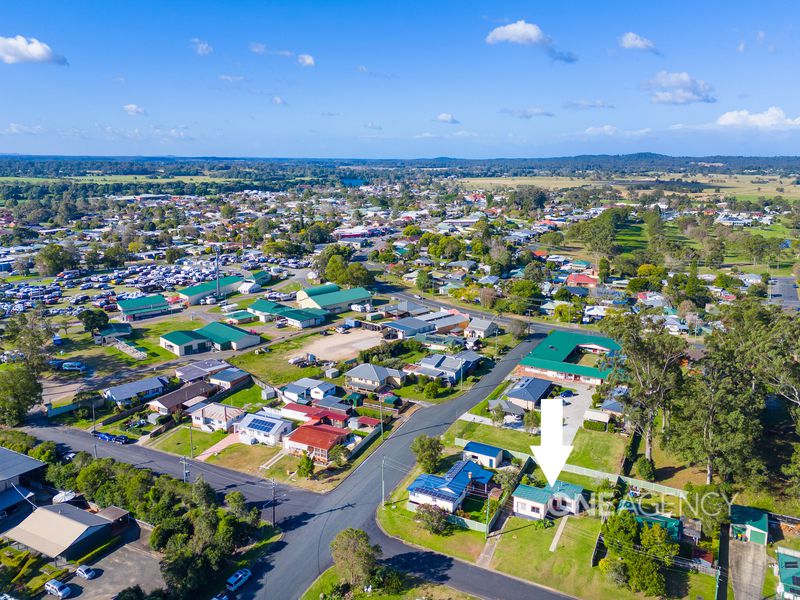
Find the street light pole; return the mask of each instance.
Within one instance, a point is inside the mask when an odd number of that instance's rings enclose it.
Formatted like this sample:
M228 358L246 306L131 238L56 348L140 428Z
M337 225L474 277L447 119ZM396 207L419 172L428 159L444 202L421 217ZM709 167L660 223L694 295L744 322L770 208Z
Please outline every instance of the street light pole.
M382 458L381 471L381 482L382 492L381 505L383 506L385 503L385 480L384 476L385 458L385 454Z
M276 480L272 479L272 524L274 528L276 525L276 517L275 494L275 481Z
M189 425L190 439L190 458L194 459L193 458L193 444L192 431L193 427L191 423L191 421Z

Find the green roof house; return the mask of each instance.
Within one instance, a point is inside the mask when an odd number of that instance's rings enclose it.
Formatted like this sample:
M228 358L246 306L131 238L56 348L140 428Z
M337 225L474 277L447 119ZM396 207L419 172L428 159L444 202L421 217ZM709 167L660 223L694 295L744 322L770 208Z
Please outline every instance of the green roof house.
M538 376L556 380L573 381L598 385L608 377L610 371L599 366L602 356L614 353L622 348L611 338L575 332L557 330L552 332L533 349L516 367L516 374L522 376Z
M301 329L323 324L328 314L326 310L316 308L298 309L288 306L263 299L259 299L247 308L248 311L260 319L260 321L265 322L275 319L285 319L288 325Z
M214 280L206 282L185 288L177 294L190 305L195 305L199 303L202 298L217 294L217 284L219 284L219 294L222 296L227 296L235 292L243 282L243 278L236 276L228 276L224 277L220 277L218 282Z
M578 485L557 480L552 487L548 484L541 488L523 484L519 484L512 494L513 502L513 510L515 515L538 520L544 519L549 513L559 517L568 514L578 514L583 508L583 496L584 488Z
M800 599L800 552L779 546L775 546L777 561L775 570L779 580L775 597L781 600L796 600Z
M256 345L261 341L259 336L248 332L235 326L219 322L211 322L195 331L194 333L204 336L210 340L216 350L241 350Z
M731 537L738 540L750 542L764 546L767 545L769 535L768 512L755 508L736 505L731 505L731 525L730 529Z
M211 341L205 336L194 331L188 330L178 330L166 333L160 337L160 346L178 356L182 356L196 354L210 351L212 347Z
M640 506L627 500L620 503L617 512L628 511L633 513L637 522L641 525L652 527L659 524L666 531L675 542L680 543L682 538L683 528L682 522L678 519L655 513L645 512L641 510Z
M326 284L297 292L297 303L300 309L321 309L333 314L350 310L350 305L371 301L372 294L362 286L345 290L334 284Z
M122 315L123 321L132 321L162 315L172 311L172 307L161 294L156 294L127 300L119 300L117 303Z

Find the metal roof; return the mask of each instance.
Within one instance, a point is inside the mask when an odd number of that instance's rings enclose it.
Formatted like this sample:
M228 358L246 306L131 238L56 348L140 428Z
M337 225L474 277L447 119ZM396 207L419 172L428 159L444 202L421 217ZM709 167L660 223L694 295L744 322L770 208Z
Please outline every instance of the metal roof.
M36 509L17 526L2 535L25 546L52 558L62 555L76 542L83 537L90 530L105 526L110 526L109 521L92 513L87 512L72 505L63 503L49 506L43 506Z
M45 465L44 462L34 459L26 455L13 451L0 446L0 481L5 481L32 471Z
M180 295L188 297L210 294L215 292L217 288L217 281L213 280L185 288L179 291ZM220 288L230 285L243 282L243 278L236 276L229 276L225 277L221 277L218 281Z

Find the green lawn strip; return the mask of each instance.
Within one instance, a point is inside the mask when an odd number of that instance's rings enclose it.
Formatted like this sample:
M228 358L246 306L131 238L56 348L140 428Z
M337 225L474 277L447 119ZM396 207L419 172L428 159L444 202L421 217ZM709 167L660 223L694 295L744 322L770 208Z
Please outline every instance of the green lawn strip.
M609 582L597 567L591 568L591 557L596 539L601 527L601 520L587 516L579 517L570 516L560 538L555 552L550 552L549 548L557 531L557 526L546 529L537 529L533 522L512 516L507 522L496 548L491 566L499 571L519 577L589 600L603 600L607 598L632 599L641 597Z
M468 412L475 415L490 418L490 413L488 408L490 399L491 401L500 397L506 389L510 383L510 381L503 381L483 400L469 410Z
M704 469L691 466L678 455L663 447L660 439L657 435L653 442L652 455L655 467L655 481L664 485L681 489L688 483L703 485L706 478ZM640 447L643 451L643 443Z
M475 598L447 586L428 583L411 578L406 576L406 590L398 594L389 594L376 591L369 594L358 591L352 592L352 600L362 600L368 598L372 600L415 600L421 598L428 600L471 600ZM335 591L339 582L339 577L335 567L331 567L319 576L300 598L300 600L318 600L324 597L326 598Z
M34 594L40 591L44 586L46 582L52 579L60 580L63 576L67 574L68 569L64 567L60 568L55 567L49 564L45 564L39 567L39 574L32 577L25 583L25 587L28 592Z
M377 518L380 525L387 534L394 536L416 545L425 547L440 553L475 562L482 551L485 544L484 534L475 531L453 528L450 534L442 536L433 535L418 524L414 513L405 508L408 497L407 487L422 471L417 467L398 485L391 495L387 505L378 509Z
M251 385L238 391L221 401L227 405L243 408L247 407L248 405L252 408L263 406L264 402L261 397L261 388L253 383Z
M445 444L454 445L454 439L459 438L483 443L510 450L531 454L530 445L538 445L540 440L539 436L530 435L525 432L496 427L479 423L457 420L444 434Z
M52 417L50 420L58 424L69 426L84 430L90 428L93 424L91 408L88 408L88 416L84 418L79 418L75 410ZM97 423L110 416L114 413L114 405L109 403L100 407L96 407L94 412Z
M733 500L736 504L758 508L778 514L793 515L800 514L800 499L796 496L787 496L779 490L767 489L745 489L737 494Z
M625 440L622 436L610 433L593 431L580 428L577 433L573 442L573 450L570 455L567 462L572 465L593 469L609 473L617 473L624 453Z
M281 449L280 445L272 447L261 444L255 444L251 445L243 444L234 444L224 449L218 453L208 458L206 462L228 468L252 474L261 475L259 467L276 456Z
M185 425L176 428L156 438L150 445L159 450L183 456L196 456L212 446L226 437L227 433L223 431L217 431L213 433L209 433L195 429L191 431L191 437L189 426ZM193 448L193 455L190 451L190 436Z

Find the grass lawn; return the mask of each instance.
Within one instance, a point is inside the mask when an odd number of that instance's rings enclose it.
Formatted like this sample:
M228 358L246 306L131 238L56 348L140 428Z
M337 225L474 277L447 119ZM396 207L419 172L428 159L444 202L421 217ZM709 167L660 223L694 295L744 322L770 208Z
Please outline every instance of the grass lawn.
M249 406L251 409L259 407L265 404L261 397L261 389L258 385L253 384L238 391L224 399L222 403L240 408L245 408Z
M624 452L625 438L619 435L603 432L593 431L579 428L573 443L574 448L567 461L570 464L598 470L609 473L618 473Z
M280 446L271 447L261 444L245 445L247 444L235 444L226 448L217 454L208 458L206 462L235 470L257 475L261 474L259 467L277 455L281 448Z
M706 477L704 469L691 466L679 456L662 447L660 440L656 439L653 445L652 452L655 469L655 482L682 490L688 482L701 485L705 484ZM641 445L643 450L643 442Z
M490 413L488 409L489 401L499 398L510 384L510 381L503 381L483 400L468 411L471 415L472 414L489 418L491 417Z
M193 453L190 449L190 426L184 425L175 428L156 438L149 445L159 450L179 455L196 456L223 439L228 434L221 431L209 433L195 429L191 431L191 440L193 448Z
M538 445L540 440L539 436L533 436L521 431L506 429L483 424L458 420L450 427L444 435L445 444L454 445L454 438L460 438L472 441L480 442L510 450L531 454L530 445Z
M582 517L569 517L556 551L551 553L549 549L557 530L557 526L546 529L537 529L533 522L513 516L508 520L498 543L492 562L492 567L500 571L554 588L588 600L611 598L636 598L634 594L618 588L608 581L598 568L591 568L591 557L596 539L601 527L601 520L586 516Z
M228 361L234 365L253 374L260 379L273 385L284 385L302 377L318 377L322 370L318 367L307 367L301 368L288 363L289 359L301 353L303 347L308 342L310 337L317 334L311 333L282 341L269 346L269 351L258 354L254 352L246 353L232 358Z
M429 583L408 577L406 581L406 589L399 594L384 594L377 591L367 595L359 592L354 593L351 597L355 600L360 600L367 598L374 600L415 600L421 598L429 600L473 600L473 597L446 586ZM335 567L331 567L319 576L315 581L301 597L300 600L318 600L334 592L339 580Z
M422 471L417 467L399 484L390 497L386 506L379 508L377 516L379 523L386 533L416 545L425 547L440 553L475 562L482 551L485 544L484 534L473 531L454 528L450 534L442 536L433 535L420 526L414 513L405 508L408 497L407 487Z
M50 420L60 425L64 425L84 430L90 428L93 424L91 407L88 411L88 417L84 418L79 418L76 414L76 410L53 417ZM98 422L103 419L113 414L114 408L114 404L106 404L95 409L95 417Z
M615 242L622 246L623 252L628 253L646 248L648 240L645 225L641 223L627 223L619 228L616 234Z

